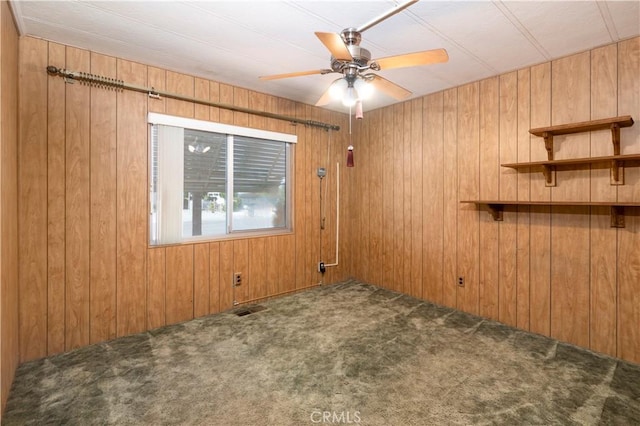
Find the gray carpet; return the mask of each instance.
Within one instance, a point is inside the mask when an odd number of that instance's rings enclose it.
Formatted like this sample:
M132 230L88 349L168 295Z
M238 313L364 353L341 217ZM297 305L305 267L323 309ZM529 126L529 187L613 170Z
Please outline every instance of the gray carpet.
M640 424L640 366L605 357L563 343L372 286L352 281L264 302L265 310L241 316L228 312L119 339L20 365L10 396L3 424L96 424L275 425L360 424L364 425L515 424Z

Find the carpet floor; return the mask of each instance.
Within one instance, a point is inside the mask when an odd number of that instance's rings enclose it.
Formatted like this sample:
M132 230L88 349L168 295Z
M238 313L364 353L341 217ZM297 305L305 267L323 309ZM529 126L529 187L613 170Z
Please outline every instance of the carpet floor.
M169 425L297 425L332 424L390 425L522 424L543 425L640 424L640 366L589 352L574 346L363 283L350 281L263 302L264 310L241 316L231 311L114 340L26 363L19 366L3 420L4 425L78 424Z

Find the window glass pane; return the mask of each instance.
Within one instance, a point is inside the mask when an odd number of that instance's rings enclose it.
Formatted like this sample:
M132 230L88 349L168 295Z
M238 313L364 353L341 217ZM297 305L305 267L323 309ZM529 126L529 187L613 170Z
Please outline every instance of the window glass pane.
M226 135L189 129L184 129L184 183L182 221L182 235L186 238L196 236L217 236L224 235L227 229L226 218L226 183L227 139Z
M232 231L254 230L286 227L286 178L288 144L280 142L257 139L247 137L235 136L233 143L233 206Z
M290 203L286 200L290 195L286 184L287 176L291 169L290 161L291 143L284 140L287 135L274 134L246 135L242 128L236 129L242 136L227 133L223 127L220 132L207 128L198 130L180 126L180 119L176 118L165 124L151 124L150 167L150 244L169 244L227 236L232 232L270 231L279 232L290 229Z

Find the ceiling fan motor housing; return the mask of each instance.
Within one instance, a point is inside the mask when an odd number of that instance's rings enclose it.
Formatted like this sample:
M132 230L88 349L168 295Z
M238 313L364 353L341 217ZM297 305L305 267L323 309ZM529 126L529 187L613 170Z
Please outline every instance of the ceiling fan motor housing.
M359 67L366 67L369 62L371 58L371 54L369 50L356 45L346 45L354 60L350 62L344 62L346 61L335 59L332 55L331 62L331 67L333 71L340 72L346 67L344 65L355 64Z

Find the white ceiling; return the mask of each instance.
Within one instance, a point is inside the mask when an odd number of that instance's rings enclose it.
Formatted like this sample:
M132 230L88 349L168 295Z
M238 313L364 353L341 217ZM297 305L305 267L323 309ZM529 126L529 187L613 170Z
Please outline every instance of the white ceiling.
M330 54L314 34L315 31L340 33L343 28L361 26L393 9L397 2L388 0L378 1L88 1L67 0L47 1L9 0L21 33L218 81L314 105L338 74L316 75L269 81L259 80L257 76L329 68ZM371 51L373 59L444 47L450 56L449 63L379 71L380 75L409 90L417 97L602 45L640 35L640 1L435 1L423 0L363 32L361 46ZM394 99L382 94L377 94L363 106L369 110L395 103ZM345 108L336 102L327 107L344 112Z

